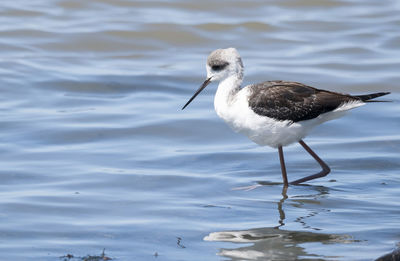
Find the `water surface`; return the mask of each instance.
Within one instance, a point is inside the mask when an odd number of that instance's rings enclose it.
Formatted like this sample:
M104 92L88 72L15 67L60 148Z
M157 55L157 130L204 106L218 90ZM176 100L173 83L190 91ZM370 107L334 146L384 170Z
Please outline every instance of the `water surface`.
M3 260L60 260L70 253L77 260L88 255L100 255L105 247L106 256L119 260L371 260L393 250L400 241L400 134L399 82L400 6L398 1L313 0L269 1L110 1L37 0L33 1L3 1L0 5L0 119L1 123L0 148L0 252ZM212 85L184 111L179 110L205 78L205 59L213 49L235 46L241 54L245 65L245 84L267 80L292 80L335 91L357 94L390 90L392 103L372 103L357 109L347 116L318 127L305 140L333 169L328 177L283 191L277 150L257 146L241 135L233 133L213 112L213 96L216 86ZM317 171L319 166L297 144L285 148L289 178L293 180ZM249 191L234 189L255 184L265 185Z

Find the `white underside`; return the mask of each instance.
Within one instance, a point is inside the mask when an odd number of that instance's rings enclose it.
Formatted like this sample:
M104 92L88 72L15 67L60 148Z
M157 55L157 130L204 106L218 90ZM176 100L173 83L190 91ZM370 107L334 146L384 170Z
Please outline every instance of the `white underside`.
M230 87L233 83L228 79L220 83L214 101L214 106L217 114L233 129L237 132L245 134L254 142L263 146L267 145L275 148L279 146L284 146L298 141L303 138L316 126L326 121L338 118L344 115L351 109L364 105L364 102L358 102L346 103L333 111L319 115L317 118L293 123L290 121L278 121L274 119L256 114L248 105L249 88L245 87L239 91L235 96L231 95L232 90Z

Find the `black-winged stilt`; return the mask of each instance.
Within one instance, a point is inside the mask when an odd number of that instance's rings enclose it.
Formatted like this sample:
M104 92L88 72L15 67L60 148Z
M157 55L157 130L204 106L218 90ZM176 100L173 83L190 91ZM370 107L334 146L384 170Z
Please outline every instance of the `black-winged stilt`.
M243 133L256 143L263 146L267 145L278 149L284 186L286 187L290 184L296 185L307 181L325 176L331 171L328 165L302 140L312 128L326 121L341 117L349 110L363 105L374 98L389 94L389 92L382 92L355 96L318 89L297 82L279 81L268 81L256 84L252 84L241 88L243 77L243 64L240 56L235 48L214 50L208 57L206 65L207 73L207 79L183 107L182 111L210 82L219 81L219 85L215 95L214 104L216 113L237 132ZM322 168L321 172L294 181L288 182L282 147L298 141L308 153L319 163Z

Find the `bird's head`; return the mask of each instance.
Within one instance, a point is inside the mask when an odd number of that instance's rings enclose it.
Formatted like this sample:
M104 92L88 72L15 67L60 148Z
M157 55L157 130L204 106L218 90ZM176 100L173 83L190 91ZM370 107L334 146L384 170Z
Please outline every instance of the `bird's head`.
M207 78L201 86L183 107L182 110L187 106L188 106L193 99L211 82L216 81L222 81L232 76L236 76L239 80L243 78L243 64L240 56L238 52L235 48L228 48L226 49L218 49L214 51L208 56L206 64Z

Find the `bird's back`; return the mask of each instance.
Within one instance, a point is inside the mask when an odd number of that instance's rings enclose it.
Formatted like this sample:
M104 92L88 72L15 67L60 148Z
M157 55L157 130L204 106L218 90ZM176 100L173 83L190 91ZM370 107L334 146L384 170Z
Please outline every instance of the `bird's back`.
M279 81L269 81L248 86L250 92L249 97L249 106L257 115L266 116L281 121L288 120L292 122L296 122L313 119L324 113L332 111L340 107L345 104L352 103L357 107L363 103L361 99L355 96L327 91L314 88L297 82Z

